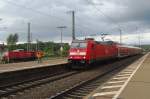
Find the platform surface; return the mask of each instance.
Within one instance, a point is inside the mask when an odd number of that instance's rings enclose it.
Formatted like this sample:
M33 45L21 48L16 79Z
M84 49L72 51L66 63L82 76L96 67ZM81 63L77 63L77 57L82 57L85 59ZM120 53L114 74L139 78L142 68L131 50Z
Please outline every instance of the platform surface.
M135 74L124 89L121 93L118 98L121 99L150 99L150 53L139 68Z
M136 61L120 72L114 76L109 80L105 83L101 85L95 90L90 94L83 99L150 99L150 53L148 53Z
M67 63L67 59L65 58L57 58L55 59L54 57L53 59L45 60L42 61L42 63L39 63L36 61L20 62L16 63L2 64L0 64L0 73L6 72L19 70L28 69L34 68L47 66L51 66L60 64L64 64Z

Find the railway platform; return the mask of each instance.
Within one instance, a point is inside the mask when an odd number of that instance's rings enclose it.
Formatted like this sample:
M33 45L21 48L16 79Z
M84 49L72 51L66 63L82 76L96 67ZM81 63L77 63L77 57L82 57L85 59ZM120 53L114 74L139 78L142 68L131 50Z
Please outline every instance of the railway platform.
M150 72L150 53L148 53L146 54L135 62L130 65L126 68L118 73L110 79L105 83L100 86L90 94L83 99L149 99L150 97L150 93L149 95L150 89L150 76L149 78Z
M8 72L20 70L29 69L41 67L51 66L56 65L63 64L67 63L67 59L65 58L55 58L57 59L53 58L55 59L43 60L42 63L39 63L36 61L20 62L16 63L2 64L0 64L0 73Z

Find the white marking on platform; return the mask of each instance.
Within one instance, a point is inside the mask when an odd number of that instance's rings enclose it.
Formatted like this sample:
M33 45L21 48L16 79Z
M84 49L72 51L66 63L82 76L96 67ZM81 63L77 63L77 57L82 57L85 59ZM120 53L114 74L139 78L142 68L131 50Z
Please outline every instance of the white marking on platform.
M129 77L116 77L112 79L118 80L123 79L127 79Z
M113 86L105 86L101 88L101 89L114 88L122 87L122 85L115 85Z
M125 70L122 72L133 72L135 70Z
M133 73L120 73L122 74L118 74L121 75L131 75Z
M109 92L97 93L94 94L93 97L101 96L108 95L112 95L117 93L119 91L111 91L113 92Z
M132 72L127 72L123 71L123 72L120 73L122 74L132 74Z
M121 83L126 81L127 80L123 80L121 81L114 81L106 82L109 84Z
M131 67L133 68L129 67L128 69L132 70L136 69L137 65L136 67Z
M119 76L130 76L132 74L118 74L120 75L116 75Z
M136 72L140 67L143 63L144 61L150 53L149 53L145 55L143 59L138 65L137 67L130 76L124 84L116 94L112 99L117 99L127 85L128 83Z

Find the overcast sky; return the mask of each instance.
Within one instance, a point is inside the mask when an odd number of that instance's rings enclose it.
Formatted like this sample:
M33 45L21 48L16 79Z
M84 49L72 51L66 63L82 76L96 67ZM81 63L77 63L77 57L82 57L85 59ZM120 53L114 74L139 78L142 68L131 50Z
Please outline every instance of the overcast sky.
M32 40L34 41L37 39L44 41L53 41L60 42L60 31L55 27L62 26L68 26L63 32L63 41L67 42L71 41L71 14L67 12L73 10L75 11L76 26L75 24L76 30L76 37L84 37L90 35L98 35L101 33L106 33L110 34L108 37L109 39L117 41L119 40L119 28L122 30L124 43L138 44L138 36L141 32L141 38L142 43L150 43L150 5L149 7L150 1L148 0L0 0L0 18L3 18L0 22L0 42L6 41L7 36L11 33L19 33L19 42L23 42L27 41L27 23L31 21L31 26ZM98 36L95 38L99 38Z

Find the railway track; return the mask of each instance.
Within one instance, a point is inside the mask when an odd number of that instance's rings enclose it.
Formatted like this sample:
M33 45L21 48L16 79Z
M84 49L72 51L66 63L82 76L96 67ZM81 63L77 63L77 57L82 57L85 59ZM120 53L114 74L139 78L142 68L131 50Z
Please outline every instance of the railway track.
M125 68L124 66L119 66L121 67L117 67L110 70L102 74L98 75L95 77L91 79L87 79L86 81L83 81L63 91L60 91L62 92L56 94L56 95L50 97L49 99L81 99L87 95L95 89L105 82L114 75L119 72ZM135 60L135 59L136 58L132 59L126 63L126 65L129 64Z
M98 75L98 76L92 79L89 79L86 81L81 82L71 87L70 88L63 91L54 96L51 96L50 99L81 99L85 96L87 95L95 89L102 83L106 81L103 79L107 76L111 74L111 76L115 74L113 73L116 72L112 70L112 71L107 72L102 75ZM116 67L115 69L117 69ZM105 77L103 77L104 75Z
M26 90L26 89L35 88L33 87L39 86L43 84L50 83L57 80L62 79L69 76L79 73L79 71L69 71L71 72L63 73L59 73L58 75L58 73L52 76L52 75L46 78L41 79L33 81L34 80L30 81L20 82L18 83L6 86L4 86L0 87L0 97L7 97L11 95L17 94L18 92L22 92Z
M38 87L42 86L41 88L39 88L45 92L43 89L48 85L47 84L55 83L55 85L54 86L58 85L57 81L59 82L69 78L71 79L70 82L74 81L75 76L77 80L78 77L82 81L79 81L72 86L65 89L65 90L60 87L61 89L61 91L60 92L58 87L58 89L54 87L57 90L56 93L53 93L50 98L51 99L72 99L79 99L83 97L96 88L102 83L104 82L116 72L126 67L124 66L120 66L123 64L127 64L125 65L132 63L135 59L136 61L136 57L129 59L124 59L127 61L121 62L117 61L107 64L108 66L101 67L100 67L98 71L96 68L92 70L93 73L96 69L97 71L97 74L92 76L93 77L85 77L89 79L83 80L81 78L86 75L86 74L91 75L91 74L87 73L90 72L91 72L91 70L83 71L67 71L66 73L56 72L56 74L50 75L47 77L39 79L33 80L26 82L20 82L15 84L11 84L6 86L1 86L0 89L0 98L3 97L7 97L11 99L16 99L20 99L20 95L18 98L16 98L17 96L16 95L21 92L22 93L26 92L25 91L29 91L29 93L32 89L36 89L36 87ZM28 96L27 93L26 93L22 95L23 97L27 95L27 97L23 98L21 96L21 99L33 98L33 94ZM42 94L38 98L40 98L44 96L44 98L47 97ZM47 95L49 93L50 95L50 91L51 90L47 91ZM117 66L112 67L114 68L110 68L113 65L112 64ZM82 77L81 77L78 75L82 75ZM34 96L37 96L35 93ZM15 95L15 98L12 97ZM42 85L46 85L46 86L44 86ZM122 59L121 61L123 61ZM84 73L84 75L82 74ZM51 85L50 87L52 87ZM37 95L39 96L39 94ZM63 87L63 84L62 85ZM109 66L110 65L110 67Z

